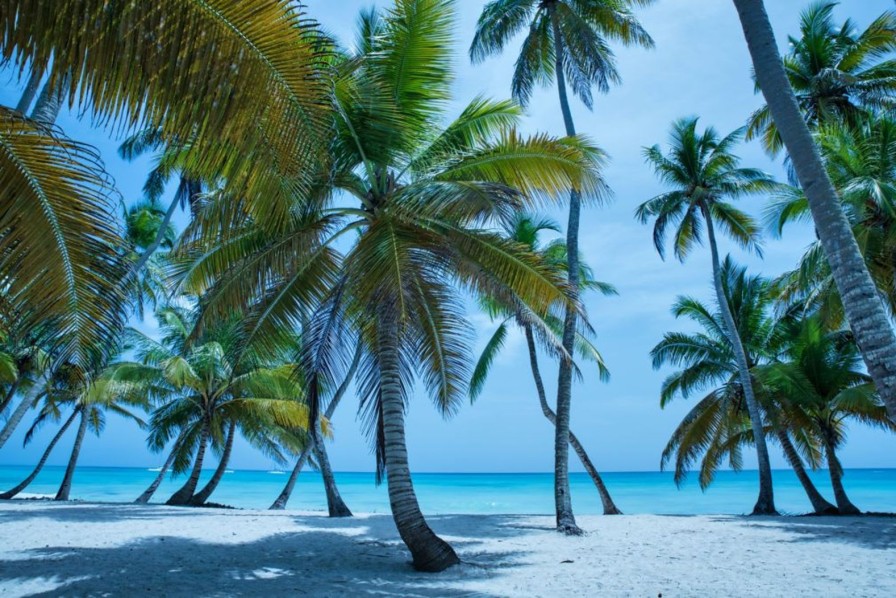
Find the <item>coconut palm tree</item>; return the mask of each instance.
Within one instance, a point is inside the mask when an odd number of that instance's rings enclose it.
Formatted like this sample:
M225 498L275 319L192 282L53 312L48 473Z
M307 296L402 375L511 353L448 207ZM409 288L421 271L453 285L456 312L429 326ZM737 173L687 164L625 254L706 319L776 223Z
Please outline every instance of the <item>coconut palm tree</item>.
M491 0L482 10L469 54L474 63L500 52L513 37L528 27L528 33L523 42L512 79L512 96L525 107L537 84L549 83L556 78L561 111L567 136L575 136L576 132L567 92L567 81L575 95L590 109L592 105L592 87L607 93L611 84L620 82L620 78L608 40L650 48L654 42L631 12L633 6L648 6L653 0ZM582 533L575 520L571 502L568 474L569 423L571 408L572 368L568 361L562 361L559 368L555 433L555 494L557 529L563 533L577 535ZM568 282L573 298L577 299L579 288L578 272L579 246L578 241L582 191L573 187L570 191L569 219L567 229ZM574 352L577 325L574 309L568 309L564 317L563 346L568 355Z
M418 377L443 414L451 415L467 392L471 340L459 289L520 303L540 325L538 315L565 298L564 285L540 258L489 228L521 208L575 186L588 198L604 190L597 170L604 155L581 138L522 137L515 129L521 111L515 104L475 98L448 127L443 125L451 84L450 54L452 19L451 3L445 0L405 0L382 13L364 12L355 53L337 61L337 116L330 150L334 169L321 175L319 206L285 220L279 237L259 229L234 197L221 202L211 196L184 236L181 284L193 293L207 293L205 308L211 314L249 305L245 343L264 343L271 332L296 328L307 314L314 314L301 336L311 413L318 412L323 389L336 387L359 337L365 348L359 372L359 389L380 472L385 472L394 521L419 570L438 571L459 562L453 548L431 531L419 507L409 471L404 418L410 391ZM343 257L333 244L344 239L351 242ZM332 203L335 190L343 191L350 202ZM218 226L226 215L237 223Z
M254 446L281 463L284 459L280 444L292 443L289 427L307 430L307 408L299 401L304 392L293 374L294 365L266 363L256 356L239 354L235 322L221 322L217 327L202 331L196 328L193 314L183 309L169 306L157 312L164 334L158 342L131 328L128 332L129 347L135 351L136 361L116 363L115 372L117 377L132 384L137 392L150 396L158 406L151 414L149 444L159 451L173 438L178 437L171 451L176 455L167 461L176 474L193 465L186 483L169 499L168 504L201 504L210 496L223 476L237 430ZM196 492L202 467L209 446L221 453L219 467L206 487Z
M764 366L757 374L787 408L788 416L813 431L823 448L839 512L843 514L856 514L861 511L849 500L842 482L843 469L836 452L845 441L845 423L849 419L892 431L896 430L896 424L889 419L869 377L861 366L861 356L849 332L828 332L819 317L811 316L801 321L786 345L780 362Z
M322 70L323 58L317 50L319 33L290 0L260 0L210 7L181 0L167 0L148 6L133 0L111 4L95 0L61 0L49 12L40 3L18 0L5 4L0 25L8 33L0 55L29 82L17 110L0 106L0 141L6 149L0 161L3 212L0 216L0 271L7 297L21 305L26 329L52 319L59 328L57 353L60 363L74 357L84 368L96 361L93 352L115 345L124 320L122 292L118 284L126 270L121 232L113 215L116 196L97 152L50 127L60 107L67 104L93 113L99 122L160 130L163 140L193 139L188 163L197 171L222 178L257 201L259 215L288 210L295 193L308 185L303 175L322 156L317 150L329 111L330 85ZM24 117L39 84L47 78L31 119ZM22 403L31 406L35 397L28 395Z
M670 332L650 351L654 368L672 365L679 369L664 379L659 402L663 408L678 395L686 399L709 388L708 392L688 413L673 433L662 454L661 468L674 459L675 482L681 483L694 463L700 459L699 484L704 489L711 484L719 467L727 459L731 467L737 470L741 468L743 447L755 443L736 358L727 334L720 308L713 309L692 298L679 297L671 310L677 318L687 318L700 328L696 333ZM748 276L744 267L737 267L729 257L722 262L722 286L744 348L751 373L777 356L787 331L788 316L777 321L770 316L772 298L768 281L756 276ZM823 498L806 472L801 453L806 455L814 467L818 450L814 437L802 426L790 426L783 410L761 383L756 385L758 399L763 409L765 433L777 440L806 493L816 514L836 512L836 508Z
M844 209L869 271L890 312L896 314L896 234L896 122L889 116L872 116L856 126L841 123L825 124L818 127L816 137L829 175L842 200ZM832 328L843 326L843 308L820 242L816 242L807 251L796 270L782 275L779 285L784 299L791 302L807 303L820 312ZM773 233L780 235L786 223L811 219L808 202L804 193L796 187L785 187L767 210L766 216Z
M32 471L24 480L8 491L0 493L0 499L12 499L29 486L42 470L56 445L79 415L81 409L75 408L65 420L49 443ZM33 439L33 433L51 416L58 422L59 417L58 405L51 402L46 405L25 436L25 445Z
M541 409L545 417L555 426L556 415L548 403L538 361L536 336L532 326L527 323L524 314L502 309L501 305L486 300L481 302L484 310L493 320L501 318L501 322L485 346L474 368L470 386L470 397L472 402L481 394L491 366L504 344L511 324L515 323L521 327L526 337L531 368ZM559 272L564 272L567 266L565 242L559 240L553 241L543 248L539 242L539 234L543 231L559 232L559 225L547 219L538 218L519 212L506 226L505 234L510 239L527 247L533 252L540 252L547 262L555 266ZM622 514L614 502L599 473L579 440L570 429L570 443L595 485L601 498L604 514ZM576 355L583 360L594 362L598 367L601 379L606 380L609 374L602 357L583 331L578 331L576 342ZM595 290L605 295L613 295L617 292L612 286L595 280L590 269L581 258L579 262L580 272L579 277L581 290ZM556 336L562 335L562 320L551 314L544 314Z
M307 442L299 455L283 489L270 507L271 511L285 509L300 473L312 452L314 452L318 462L322 460L328 460L325 447L322 442L318 447L316 443L317 438L312 438L312 442ZM363 355L363 345L358 344L354 355L343 380L330 399L323 416L328 421L332 419L335 410L347 391L356 374ZM320 468L327 495L328 508L330 516L351 516L351 512L341 499L336 488L335 479L330 468Z
M640 205L635 216L644 224L654 218L653 238L655 247L662 258L665 254L664 244L670 227L674 227L673 254L682 262L697 243L701 242L701 228L705 226L711 255L716 296L723 318L724 328L737 359L740 379L754 435L760 472L760 493L753 512L757 514L775 514L771 471L761 415L750 378L747 357L725 295L715 230L717 225L745 249L759 251L759 231L752 218L732 205L729 200L773 190L777 186L768 175L758 170L740 167L739 160L731 151L742 136L743 130L739 129L722 138L710 126L702 134L697 132L697 118L684 118L675 122L672 127L669 152L665 154L658 145L645 149L645 157L660 179L672 189Z
M859 32L855 23L848 18L839 28L834 22L833 11L838 2L814 1L801 13L799 38L789 37L789 51L783 58L785 71L801 111L810 129L822 124L843 123L858 125L870 112L893 108L896 103L896 60L890 57L896 46L896 12L889 11L880 15L863 31ZM783 143L768 106L764 106L750 116L745 139L761 138L764 147L773 157L782 149Z
M849 325L862 352L866 365L891 418L896 418L896 338L879 297L873 280L866 267L837 193L826 171L824 163L802 114L778 52L773 31L762 0L734 0L753 62L757 82L763 94L801 186L806 193L816 230L842 301Z

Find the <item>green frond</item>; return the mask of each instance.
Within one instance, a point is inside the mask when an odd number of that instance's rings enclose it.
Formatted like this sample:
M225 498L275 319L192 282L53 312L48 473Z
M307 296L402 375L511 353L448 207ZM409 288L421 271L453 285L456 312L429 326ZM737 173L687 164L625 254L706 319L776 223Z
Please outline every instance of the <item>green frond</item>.
M158 129L167 143L192 138L189 161L191 173L222 177L234 188L256 199L260 217L270 213L269 225L288 211L294 193L301 190L311 166L323 158L321 136L327 128L330 106L324 40L314 26L291 0L235 3L223 0L165 0L148 4L134 0L111 3L101 0L67 0L55 3L51 11L39 0L7 1L2 12L3 59L45 73L52 62L51 83L68 83L63 90L67 102L91 109L98 118L131 129Z
M474 368L469 385L469 394L471 403L475 402L484 388L489 371L494 361L498 354L504 346L508 331L507 320L504 320L495 331L486 344Z
M53 323L60 360L74 355L84 364L91 363L102 349L114 350L123 321L124 298L119 283L127 269L121 255L124 242L120 230L115 226L114 189L96 150L63 137L59 131L47 129L23 118L12 110L0 108L0 185L4 209L0 215L0 276L4 281L4 294L22 316L17 325L26 329Z

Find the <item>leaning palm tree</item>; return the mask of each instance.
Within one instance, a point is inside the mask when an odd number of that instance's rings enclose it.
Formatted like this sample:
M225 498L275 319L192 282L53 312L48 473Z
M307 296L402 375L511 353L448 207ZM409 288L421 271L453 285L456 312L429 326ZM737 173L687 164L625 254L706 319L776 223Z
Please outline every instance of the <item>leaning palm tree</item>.
M0 55L21 74L29 74L29 84L47 78L45 89L58 105L63 102L92 112L100 122L159 129L163 140L193 139L188 160L194 170L220 177L255 200L259 215L270 214L274 223L308 181L304 173L321 158L319 140L328 116L330 87L322 69L324 58L318 50L319 32L294 3L288 0L256 0L238 3L217 2L211 7L181 0L146 3L129 0L112 4L96 0L60 0L49 12L42 3L20 0L6 3L0 14L0 26L7 33ZM58 359L64 361L73 355L87 368L97 347L113 346L123 320L119 282L127 267L118 249L123 245L113 217L114 191L96 151L50 128L38 109L30 121L22 112L0 106L0 141L6 149L0 159L0 187L5 208L0 216L0 273L8 296L28 306L26 328L54 318L62 330ZM20 104L25 111L33 93Z
M812 430L823 449L838 509L841 514L858 514L860 510L849 500L842 482L843 469L836 452L845 441L845 422L850 419L892 431L896 430L896 424L889 418L877 395L868 375L862 370L860 354L849 332L828 332L818 316L809 316L797 324L782 353L780 361L761 368L757 374L784 405L789 418Z
M285 509L293 491L297 480L309 457L314 453L319 463L323 461L329 462L325 445L316 438L312 437L296 458L296 462L283 489L269 508L273 510L280 510ZM345 395L357 372L363 353L363 345L358 345L342 381L328 401L323 417L327 420L331 420L339 403ZM330 516L350 516L351 512L343 503L336 489L335 479L330 468L327 466L319 467L325 488Z
M544 415L552 425L556 425L556 415L548 403L538 359L538 345L533 327L527 323L524 314L503 309L501 305L485 300L482 306L492 319L502 319L500 324L486 344L474 368L470 385L470 397L472 402L481 394L493 362L504 345L510 326L515 323L521 327L526 338L531 369L540 406ZM561 273L567 268L566 247L562 241L556 240L543 247L539 244L539 233L547 230L559 232L559 226L548 219L539 219L521 212L505 225L507 237L539 253ZM600 496L605 515L621 514L596 468L576 435L570 429L570 443L596 487ZM606 380L609 374L601 355L588 337L580 329L576 339L576 355L583 360L594 362L597 366L602 380ZM595 280L590 269L581 258L579 262L580 272L579 277L581 290L595 290L605 295L612 295L617 293L611 285ZM557 336L562 335L562 320L551 314L545 314L545 318Z
M896 12L888 11L876 18L864 31L858 32L856 24L848 18L839 28L834 22L833 11L837 3L824 0L816 0L802 12L800 20L800 34L799 38L789 37L789 51L783 58L784 68L800 109L811 129L823 124L844 123L857 126L871 111L893 108L896 103L896 59L890 57L896 45ZM745 139L761 138L764 147L773 157L783 148L783 142L767 105L751 114Z
M650 351L654 368L670 365L679 368L663 381L660 398L661 408L680 395L684 399L709 389L675 429L662 454L661 468L674 460L674 478L677 485L683 481L692 465L699 459L699 484L704 490L711 484L718 469L726 459L734 470L741 469L743 448L755 443L736 358L727 334L720 308L713 309L692 298L679 297L671 310L676 318L687 318L699 327L698 333L670 332ZM768 281L756 276L748 276L745 268L736 266L729 256L721 265L723 289L746 353L747 363L753 377L756 369L776 357L787 332L788 316L776 321L770 315L772 299ZM819 447L804 426L792 426L763 384L757 384L758 399L762 407L766 433L778 440L786 458L804 489L815 512L819 514L836 512L836 508L824 499L807 474L802 455L814 466Z
M896 241L896 120L885 115L870 118L855 126L842 123L826 124L819 127L816 136L829 175L842 200L844 209L869 271L891 314L896 314ZM780 279L782 297L789 302L807 304L820 311L832 328L843 326L843 307L820 242L815 242L807 251L796 270L783 274ZM784 187L776 199L767 209L767 220L774 233L780 235L785 225L790 222L811 219L809 204L803 191L794 187Z
M549 83L556 77L560 105L567 137L576 135L567 89L567 80L575 95L590 109L592 105L592 87L606 93L611 85L621 80L607 39L628 45L653 46L653 41L632 13L632 6L648 6L653 0L492 0L483 8L470 49L470 57L475 63L498 53L520 32L529 27L516 63L512 83L513 97L525 107L538 83ZM568 451L573 371L570 362L563 360L559 369L555 433L555 504L558 530L568 534L581 534L572 510L568 474ZM569 217L567 231L568 282L573 298L577 299L579 288L579 233L582 191L573 187L570 191ZM564 317L563 346L568 355L574 352L577 325L574 309L568 309Z
M515 211L575 186L587 196L598 196L605 187L597 172L604 155L581 138L522 137L515 129L521 110L513 103L475 99L447 127L443 124L451 83L450 59L452 4L445 0L402 0L383 13L363 13L357 52L337 62L337 117L333 124L332 171L321 173L320 211L312 207L285 220L279 237L259 229L234 197L214 202L198 214L184 238L182 284L192 292L207 293L205 305L210 314L248 305L246 343L263 343L270 333L299 326L305 313L316 314L303 330L304 368L312 413L317 413L322 389L335 387L359 337L365 348L359 374L360 393L380 472L385 472L394 521L419 570L438 571L459 562L455 550L432 531L419 508L410 474L405 433L405 406L417 377L444 415L451 415L466 394L472 342L459 289L523 305L534 324L543 325L538 315L559 301L568 301L562 281L538 256L503 238L492 228ZM335 190L345 191L352 204L331 202ZM343 239L352 241L343 258L334 245ZM238 220L234 226L217 226L225 216Z
M723 318L724 328L737 360L739 373L756 445L760 476L759 496L753 512L757 514L775 514L771 470L760 411L754 392L745 351L737 330L724 290L715 230L718 225L744 249L759 251L759 231L750 216L734 207L729 200L773 190L777 186L768 175L758 170L739 167L739 160L731 151L743 134L740 128L721 139L711 126L701 134L697 132L697 118L685 118L674 122L670 139L670 150L666 155L658 145L645 149L646 160L654 169L658 177L673 189L640 205L635 216L644 224L654 218L653 243L662 258L665 254L664 244L670 227L674 227L673 254L682 262L697 243L701 242L701 227L705 226L712 259L714 287Z
M842 301L849 325L862 352L866 365L891 418L896 418L896 336L890 326L885 309L879 299L874 282L865 265L848 220L800 109L777 48L774 34L762 0L734 0L753 62L757 82L768 104L769 112L775 123L801 186L806 194L816 230Z
M285 459L280 445L294 443L288 428L307 429L307 409L300 401L303 391L293 374L294 367L290 364L267 363L254 356L239 354L234 322L223 322L204 331L197 331L192 313L180 308L168 307L158 311L163 333L162 340L156 341L131 328L128 335L129 347L135 351L136 361L116 363L114 370L117 377L132 384L135 392L149 396L158 405L151 415L149 443L159 451L173 438L177 438L172 449L173 457L166 462L177 474L192 465L187 481L169 500L169 504L203 504L217 486L225 471L237 430L254 446L281 463ZM220 452L219 466L206 487L197 491L201 471L209 447Z
M54 375L54 382L62 387L51 395L51 400L65 400L73 402L79 418L79 423L72 449L63 478L55 498L58 501L68 500L71 491L74 475L85 435L88 430L99 436L105 428L106 420L106 413L113 413L137 423L140 428L144 427L144 421L131 410L135 408L143 409L148 406L147 398L144 394L135 392L131 383L119 379L114 368L104 370L92 377L79 366L63 368L61 384L58 379L60 374Z

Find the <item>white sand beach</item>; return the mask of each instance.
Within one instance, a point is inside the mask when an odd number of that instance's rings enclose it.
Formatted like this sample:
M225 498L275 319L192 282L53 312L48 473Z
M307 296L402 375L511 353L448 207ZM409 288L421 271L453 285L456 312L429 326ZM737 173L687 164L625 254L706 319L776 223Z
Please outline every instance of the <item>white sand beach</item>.
M414 572L388 514L364 515L335 521L319 514L82 503L55 504L45 501L13 501L0 504L0 596L54 595L129 596L139 595L246 596L252 595L537 596L873 596L896 595L896 517L824 518L811 517L761 518L726 516L658 516L580 517L585 537L564 538L551 530L551 516L432 516L429 523L458 549L464 563L438 575Z

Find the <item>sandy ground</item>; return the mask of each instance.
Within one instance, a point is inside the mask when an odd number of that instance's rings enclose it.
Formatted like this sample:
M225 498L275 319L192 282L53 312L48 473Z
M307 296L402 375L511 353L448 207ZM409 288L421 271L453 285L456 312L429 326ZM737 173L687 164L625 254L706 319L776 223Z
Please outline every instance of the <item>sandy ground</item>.
M77 503L57 504L40 501L0 502L0 596L50 595L85 596L273 596L277 595L474 596L852 596L896 596L896 518L757 518L722 516L654 516L580 517L585 537L565 538L552 531L550 516L431 516L431 526L456 546L464 563L438 575L413 572L390 518L380 514L333 521L318 514Z

